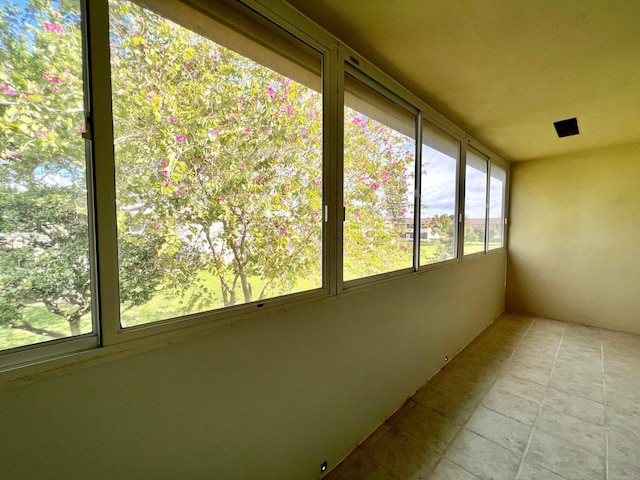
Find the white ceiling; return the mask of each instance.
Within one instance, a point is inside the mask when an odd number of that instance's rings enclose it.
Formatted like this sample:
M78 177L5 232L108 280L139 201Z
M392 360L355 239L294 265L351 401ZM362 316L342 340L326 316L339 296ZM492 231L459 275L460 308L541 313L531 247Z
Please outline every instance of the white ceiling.
M295 7L383 70L474 137L510 161L522 161L620 144L640 142L640 0L287 0ZM578 136L557 138L552 122L577 116L580 132Z

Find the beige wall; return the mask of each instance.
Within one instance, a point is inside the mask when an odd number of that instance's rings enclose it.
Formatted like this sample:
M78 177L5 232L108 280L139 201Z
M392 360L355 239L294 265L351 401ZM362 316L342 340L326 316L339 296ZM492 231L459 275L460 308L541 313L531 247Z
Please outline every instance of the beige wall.
M507 294L507 310L640 334L640 144L587 152L582 154L558 157L512 165Z
M257 479L300 480L317 478L321 461L326 460L332 466L387 417L442 366L444 355L453 355L502 312L504 304L505 252L498 252L375 288L300 308L241 326L0 393L0 477L8 479Z

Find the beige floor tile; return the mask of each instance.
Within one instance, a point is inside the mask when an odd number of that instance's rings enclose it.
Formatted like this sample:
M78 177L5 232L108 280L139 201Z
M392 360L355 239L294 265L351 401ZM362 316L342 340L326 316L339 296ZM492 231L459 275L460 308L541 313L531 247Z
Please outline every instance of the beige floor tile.
M544 406L552 409L599 426L603 426L605 419L605 408L603 404L572 395L549 387L545 392L544 402Z
M357 449L352 453L325 478L325 480L395 480L392 476L381 467L373 462L361 449Z
M522 342L521 342L516 350L516 352L525 354L534 355L542 357L554 357L557 352L559 343L549 343L545 342L531 341L528 335L527 335Z
M527 425L533 425L539 409L539 403L531 400L526 399L508 392L498 389L492 389L487 395L483 402L483 406L517 421Z
M637 439L623 434L615 430L612 429L607 432L609 461L610 464L626 464L634 467L640 469L640 457Z
M514 375L525 380L535 383L543 385L547 384L551 374L551 369L555 360L550 356L545 358L533 355L523 354L517 352L509 361L505 367L505 370L509 371Z
M440 458L439 454L409 434L397 428L392 428L370 448L366 450L367 455L394 477L409 480L426 480Z
M556 320L542 318L537 317L533 320L532 329L539 329L549 331L549 332L564 333L567 323Z
M602 457L590 454L585 450L564 441L551 434L536 430L533 435L525 460L552 471L568 480L604 480L605 472L605 463Z
M475 349L503 358L509 358L515 350L520 340L511 337L489 336L480 341L475 347Z
M429 478L429 480L478 480L478 478L465 470L461 467L444 458L443 458Z
M631 465L622 463L610 462L608 468L608 473L607 480L633 480L640 479L640 469L636 466Z
M536 431L546 432L553 435L558 439L568 442L589 452L594 455L600 456L604 458L606 453L606 446L605 431L603 427L595 425L543 406L538 417L536 424Z
M592 382L582 379L580 375L572 375L565 373L561 373L553 371L548 384L548 387L573 395L600 403L604 403L604 388L601 382Z
M533 464L526 460L525 460L522 466L520 473L517 478L517 480L564 480L563 478L551 471L537 465Z
M618 377L627 377L636 378L640 369L640 358L636 358L605 352L604 357L604 370L605 374Z
M514 375L511 372L507 371L500 376L494 384L493 389L499 389L508 392L526 399L533 400L539 402L543 399L544 393L544 386L525 380Z
M592 363L576 361L568 361L558 358L554 364L553 373L563 376L576 377L580 378L583 381L588 381L591 383L597 383L602 384L603 380L603 368L601 362L596 363Z
M515 477L519 464L519 455L512 452L468 430L462 430L445 454L445 457L483 480L489 479L496 480L511 480Z
M606 425L609 430L614 430L636 439L636 442L640 442L640 417L630 415L624 411L621 411L608 405L606 409Z
M611 411L612 410L619 414L631 417L640 417L640 395L632 392L613 390L605 383L605 387L607 404L607 409Z
M606 375L604 377L608 396L613 396L620 394L630 396L640 397L640 370L637 376L633 377Z
M492 380L488 379L474 371L469 371L458 365L453 369L444 369L429 382L433 386L452 393L469 398L479 397L484 395L492 383Z
M419 404L394 424L400 429L416 438L425 445L440 453L443 452L453 439L461 427L445 417Z
M603 367L603 361L601 352L599 348L596 350L587 350L573 347L569 347L563 342L558 352L557 361L582 366L589 371L596 371L602 373Z
M462 425L470 418L478 404L477 400L458 395L432 386L428 384L420 390L412 397L414 401L448 418L458 425Z
M519 422L489 409L483 407L479 407L466 425L466 428L520 455L523 455L532 427Z
M602 351L602 346L601 342L599 338L590 338L574 337L576 338L567 337L565 333L562 340L561 349L571 350L575 350L577 352L581 351L586 353L590 353L596 355L601 355Z

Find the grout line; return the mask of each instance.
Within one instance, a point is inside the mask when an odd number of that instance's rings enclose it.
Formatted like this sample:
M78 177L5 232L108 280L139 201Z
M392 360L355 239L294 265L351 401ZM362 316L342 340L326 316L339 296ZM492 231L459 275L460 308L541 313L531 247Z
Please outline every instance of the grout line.
M561 338L558 346L555 353L554 358L551 369L548 376L547 381L544 387L543 397L542 398L535 417L529 437L521 458L516 475L515 479L517 480L520 476L524 465L524 461L528 453L536 427L544 402L549 382L554 370L560 349L562 345L564 339L564 335L566 330L566 325L563 330Z

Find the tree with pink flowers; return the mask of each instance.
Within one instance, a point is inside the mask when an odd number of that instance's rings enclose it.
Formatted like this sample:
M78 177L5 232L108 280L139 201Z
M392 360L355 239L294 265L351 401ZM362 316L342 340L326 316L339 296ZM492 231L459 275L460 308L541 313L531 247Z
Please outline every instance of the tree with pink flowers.
M319 81L309 85L306 75L290 78L127 1L111 0L110 5L111 72L115 154L121 308L127 325L127 313L157 297L179 304L183 314L260 300L322 286L323 231L322 104ZM90 292L87 235L87 208L84 183L83 100L80 19L75 2L53 3L33 0L27 5L6 3L0 10L1 63L0 84L0 185L7 210L10 197L12 216L0 217L0 238L15 238L0 251L0 322L27 329L20 312L30 301L53 305L50 312L63 316L75 311L71 332L77 334L78 317L89 312ZM399 222L410 212L406 185L412 153L405 138L390 129L356 113L344 123L349 136L363 155L345 154L345 199L358 207L347 212L345 251L359 253L345 256L345 267L355 276L366 276L384 268L392 269L411 258L411 247L400 235ZM22 267L37 264L50 284L36 296L34 274L22 274ZM54 200L67 214L63 218L37 206ZM156 311L129 323L166 319L166 312ZM55 244L59 254L56 268L47 270ZM29 241L25 248L16 248L15 235ZM55 240L42 237L47 229L59 232ZM43 336L60 336L65 332L39 331ZM78 226L74 235L61 224ZM65 293L52 287L64 284Z

